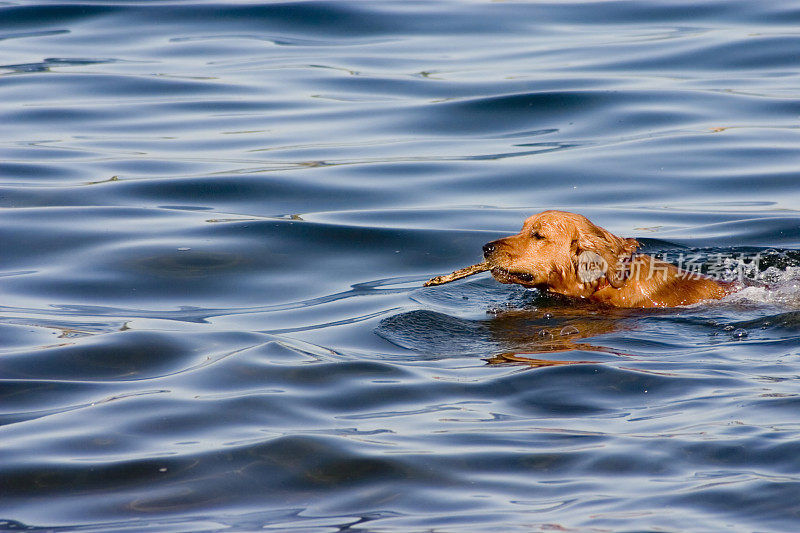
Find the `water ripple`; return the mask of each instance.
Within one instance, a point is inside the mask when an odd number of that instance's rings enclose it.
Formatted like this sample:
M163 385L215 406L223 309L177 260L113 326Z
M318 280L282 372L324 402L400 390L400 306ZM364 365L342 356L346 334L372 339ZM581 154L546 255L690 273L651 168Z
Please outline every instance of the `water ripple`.
M790 531L796 528L798 405L800 234L797 187L798 101L797 51L800 10L794 2L625 1L538 3L500 2L168 2L0 3L0 436L2 440L3 530L116 531L330 530L401 531L569 530ZM498 283L486 274L439 287L420 287L429 277L480 261L482 244L517 231L526 215L551 207L580 212L617 235L637 237L646 251L677 261L695 256L707 272L748 279L746 288L719 302L669 310L614 310Z

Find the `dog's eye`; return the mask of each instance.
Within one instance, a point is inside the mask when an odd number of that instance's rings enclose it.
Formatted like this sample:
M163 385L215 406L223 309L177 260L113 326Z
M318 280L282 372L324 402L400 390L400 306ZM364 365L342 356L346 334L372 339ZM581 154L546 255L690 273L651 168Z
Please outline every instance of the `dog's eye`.
M538 231L534 231L533 233L532 231L531 237L536 240L540 240L544 239L544 236L539 233Z

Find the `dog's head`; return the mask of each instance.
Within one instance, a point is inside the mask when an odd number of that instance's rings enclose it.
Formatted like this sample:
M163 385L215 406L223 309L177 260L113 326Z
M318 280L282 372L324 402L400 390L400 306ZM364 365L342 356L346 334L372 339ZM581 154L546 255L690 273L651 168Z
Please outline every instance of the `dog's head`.
M484 257L491 267L494 278L503 283L515 283L531 287L538 287L569 296L589 296L606 280L611 286L620 287L625 281L625 263L638 246L637 240L618 237L591 222L582 215L559 211L546 211L530 217L526 220L520 233L488 243L483 247Z

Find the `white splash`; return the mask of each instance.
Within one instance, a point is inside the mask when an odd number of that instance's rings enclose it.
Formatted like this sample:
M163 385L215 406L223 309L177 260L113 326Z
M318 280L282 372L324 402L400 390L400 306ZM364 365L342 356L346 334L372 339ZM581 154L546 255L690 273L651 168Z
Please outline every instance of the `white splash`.
M790 309L800 309L800 267L789 267L782 269L775 267L770 267L765 270L757 273L753 276L752 281L746 280L742 282L744 288L726 297L723 301L727 303L772 305Z

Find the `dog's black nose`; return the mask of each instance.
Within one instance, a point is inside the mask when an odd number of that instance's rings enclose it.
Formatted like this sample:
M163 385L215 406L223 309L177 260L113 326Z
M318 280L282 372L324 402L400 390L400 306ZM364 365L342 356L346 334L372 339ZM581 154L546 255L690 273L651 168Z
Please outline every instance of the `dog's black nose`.
M484 257L487 257L492 254L495 250L495 246L494 242L491 242L486 244L482 247L483 251Z

